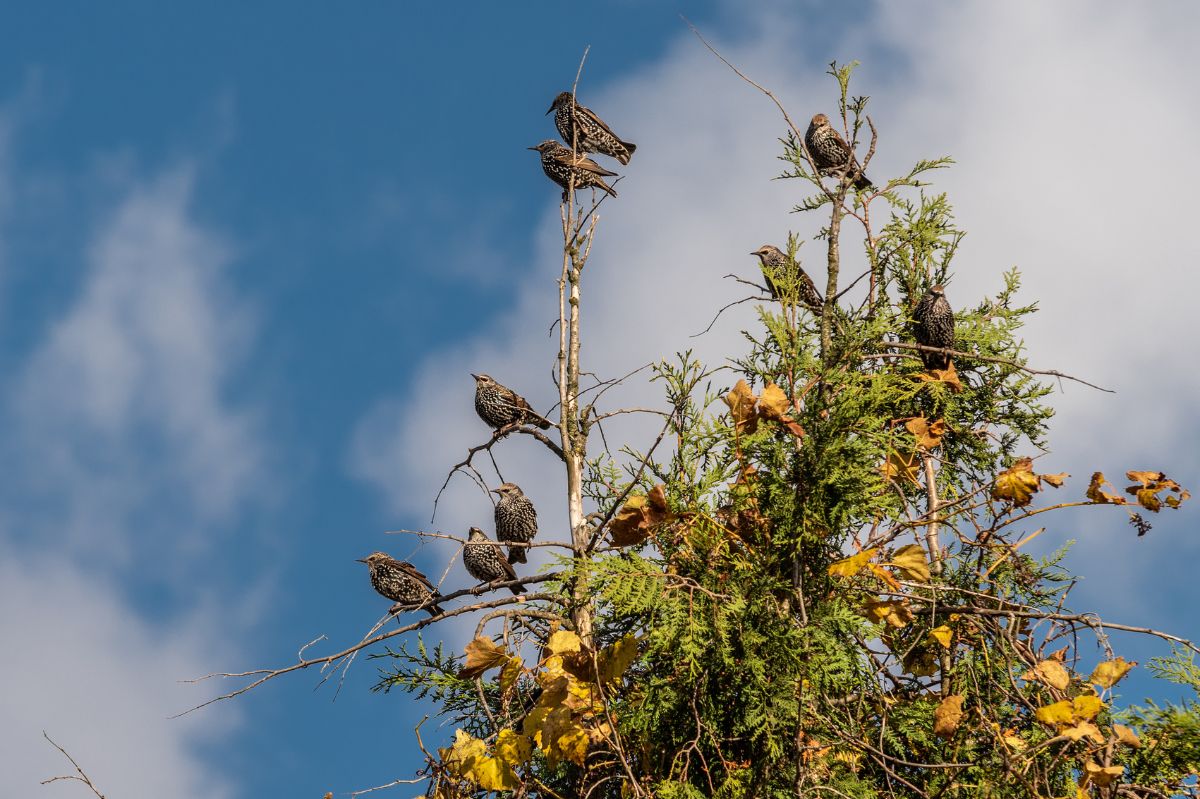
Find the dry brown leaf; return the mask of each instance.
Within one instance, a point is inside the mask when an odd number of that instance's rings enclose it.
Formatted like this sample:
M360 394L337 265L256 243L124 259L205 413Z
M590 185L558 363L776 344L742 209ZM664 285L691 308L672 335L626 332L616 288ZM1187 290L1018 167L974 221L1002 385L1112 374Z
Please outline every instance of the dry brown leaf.
M963 387L958 377L954 363L952 360L947 369L943 370L932 369L918 375L918 379L924 382L938 382L945 383L950 389L956 393L963 391Z
M941 418L930 423L923 415L909 420L905 424L906 429L913 435L919 447L929 450L938 447L945 432L945 422Z
M1133 495L1140 506L1157 514L1164 502L1174 510L1184 501L1190 498L1190 492L1184 489L1175 481L1166 477L1163 472L1130 471L1126 473L1128 479L1137 481L1138 485L1128 486L1126 493ZM1160 498L1159 494L1164 491L1170 492L1165 498Z
M1108 484L1102 472L1094 472L1092 476L1086 493L1086 497L1094 502L1102 504L1110 504L1123 505L1128 504L1128 501L1116 494L1109 493L1103 490L1103 486Z
M1103 743L1105 739L1098 727L1090 721L1082 721L1072 726L1065 727L1059 730L1058 734L1068 738L1073 741L1077 741L1086 736L1098 743Z
M920 463L920 457L915 453L908 455L903 454L898 451L893 450L880 468L881 472L885 479L908 481L919 486L918 473L918 467Z
M1066 478L1070 477L1070 473L1065 473L1049 474L1044 474L1038 475L1040 481L1055 488L1061 487L1063 485Z
M1021 458L1010 468L997 475L991 494L994 499L1011 502L1017 507L1022 507L1030 503L1034 494L1039 490L1039 482L1037 476L1032 472L1032 458Z
M901 628L912 622L914 616L908 605L906 600L884 600L880 601L870 601L864 604L863 609L867 618L876 622L886 622L890 627Z
M1121 743L1134 748L1141 748L1141 743L1139 737L1135 734L1131 728L1120 724L1113 724L1113 732L1117 740Z
M1061 691L1066 689L1070 683L1070 675L1062 663L1054 659L1048 659L1042 661L1023 675L1022 679L1029 681L1037 681Z
M481 675L489 669L503 665L508 661L509 657L505 649L487 638L477 637L465 646L465 663L458 673L458 677L464 679L472 679Z
M730 409L730 417L734 424L737 434L751 434L757 429L758 416L754 407L757 399L744 379L740 379L731 391L723 398Z
M670 515L665 496L665 487L660 484L651 489L648 495L636 495L630 496L608 525L611 543L615 546L622 547L640 544L648 538L653 527L669 519Z
M944 739L952 738L957 729L963 714L962 705L965 697L956 694L945 697L934 711L934 723L933 730L934 734Z
M899 548L893 553L889 564L900 570L902 578L919 582L928 582L930 578L930 569L923 547L917 544L910 544Z
M760 417L780 423L793 435L798 438L805 435L805 431L791 415L792 406L785 393L779 386L771 381L763 390L758 402L758 413Z
M1088 761L1084 766L1085 780L1104 788L1124 774L1124 767L1119 765L1104 767L1092 761Z
M1110 688L1123 678L1136 664L1136 662L1129 662L1120 656L1111 661L1106 661L1097 665L1090 676L1089 681L1104 688Z

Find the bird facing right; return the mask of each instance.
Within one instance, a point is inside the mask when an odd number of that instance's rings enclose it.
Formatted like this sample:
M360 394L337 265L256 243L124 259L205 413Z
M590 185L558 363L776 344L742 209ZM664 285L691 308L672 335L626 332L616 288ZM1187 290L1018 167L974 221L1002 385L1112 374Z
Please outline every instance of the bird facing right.
M604 169L593 160L582 156L575 156L571 149L553 140L545 140L536 146L527 148L540 153L542 167L545 174L563 189L562 201L567 203L568 189L572 181L576 190L587 188L599 188L616 198L617 194L602 178L617 174Z
M812 119L805 135L805 143L814 166L820 174L826 175L847 169L847 175L852 179L855 189L862 190L873 185L863 172L851 150L841 135L831 124L826 115L818 113Z
M626 166L637 146L632 143L623 141L590 109L577 103L571 92L564 91L557 95L547 113L555 112L555 124L563 140L569 149L573 143L578 153L598 152L614 158Z
M537 517L536 510L532 502L515 483L507 482L492 490L501 497L495 507L495 522L497 539L506 542L530 543L537 533ZM526 547L510 546L508 550L508 560L512 563L527 563Z
M944 294L944 286L935 283L920 300L913 312L914 327L913 332L917 343L925 346L949 349L955 349L954 314ZM949 368L952 358L947 354L921 350L920 355L926 369L944 370Z
M385 553L377 551L357 561L368 565L372 587L384 597L402 605L407 609L422 607L431 615L437 615L442 612L441 608L431 601L435 594L434 587L427 577L408 562L396 560Z
M512 425L533 424L542 429L550 429L551 423L536 413L525 399L485 374L471 374L476 381L475 408L480 418L492 428L499 429Z
M759 257L763 274L773 298L780 299L780 288L777 281L783 277L788 282L797 281L796 289L800 302L819 313L823 304L823 300L813 281L800 265L775 246L769 244L765 244L757 250L749 254Z
M472 577L484 583L513 580L517 579L516 572L500 550L499 546L491 541L483 531L476 527L470 527L469 540L463 547L462 556L465 568ZM522 593L521 586L510 586L511 593L518 595Z

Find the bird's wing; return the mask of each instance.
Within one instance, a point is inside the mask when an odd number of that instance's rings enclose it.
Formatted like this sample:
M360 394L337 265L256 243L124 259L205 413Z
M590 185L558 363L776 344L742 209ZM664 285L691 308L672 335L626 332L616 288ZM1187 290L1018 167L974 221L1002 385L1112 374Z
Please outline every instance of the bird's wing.
M434 592L435 588L429 579L413 565L407 562L399 562L398 565L405 573L421 582L430 592Z
M497 546L496 552L499 562L508 580L516 580L518 577L514 568Z
M620 140L609 126L590 109L584 106L576 104L577 110L598 126L605 131L615 139Z
M586 157L580 157L576 159L567 158L567 163L576 168L601 176L614 176L618 174L605 169L591 159Z

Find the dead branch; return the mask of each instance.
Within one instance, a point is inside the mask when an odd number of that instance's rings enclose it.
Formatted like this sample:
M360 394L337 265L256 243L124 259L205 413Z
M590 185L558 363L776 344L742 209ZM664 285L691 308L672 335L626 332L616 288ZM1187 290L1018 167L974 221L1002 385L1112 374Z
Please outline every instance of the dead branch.
M78 781L84 784L100 799L105 799L104 795L98 790L89 777L70 754L61 746L51 739L43 729L43 737L65 757L67 758L75 769L77 773L76 775L63 775L57 776L41 781L40 784L44 785L61 780L71 780Z
M710 331L725 311L737 305L747 302L757 301L761 301L765 298L758 296L750 296L729 303L719 309L705 329L688 337L695 338L703 335ZM746 283L757 288L765 290L760 286L751 282L736 278L740 282Z
M540 431L532 427L523 425L508 425L494 430L489 440L483 444L469 448L466 458L452 467L435 498L431 523L436 517L437 507L441 497L455 473L469 469L474 470L473 459L478 452L485 451L491 456L491 448L504 437L513 432L529 435L540 441L565 462L565 455L561 448ZM480 475L477 480L487 491Z
M919 344L884 340L879 343L883 346L909 350L929 352L998 364L1008 365L1030 374L1047 376L1074 381L1098 390L1108 393L1115 393L1115 391L1101 387L1080 378L1075 377L1056 370L1040 370L1032 368L1010 359L971 353L948 348L938 348ZM881 357L879 354L871 357Z

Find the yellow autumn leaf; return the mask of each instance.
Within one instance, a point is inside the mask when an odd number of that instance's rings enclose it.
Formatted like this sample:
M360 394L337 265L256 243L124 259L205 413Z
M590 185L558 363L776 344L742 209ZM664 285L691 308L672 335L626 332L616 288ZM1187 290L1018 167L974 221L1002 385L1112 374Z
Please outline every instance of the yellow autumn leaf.
M945 697L934 711L934 723L933 730L934 734L945 739L951 738L957 729L963 714L962 705L965 698L961 695L956 694Z
M1034 494L1039 490L1039 484L1037 476L1032 472L1032 458L1021 458L1011 467L997 475L991 494L994 499L1011 502L1017 507L1022 507L1030 503Z
M920 484L917 476L920 459L917 454L907 455L903 454L898 451L893 450L879 469L885 479L890 479L910 482L914 484Z
M1127 500L1116 494L1109 493L1103 490L1103 486L1108 484L1102 472L1094 472L1092 476L1086 493L1086 497L1094 502L1102 504L1110 504L1123 505L1128 504Z
M925 382L934 382L945 383L950 390L956 393L963 391L963 387L958 377L953 361L952 360L947 369L943 370L931 369L917 376L920 381Z
M1101 787L1105 787L1123 775L1124 771L1124 767L1119 765L1104 767L1089 760L1084 766L1084 772L1087 781L1095 784Z
M528 737L517 733L513 730L507 728L500 731L497 737L495 748L496 757L513 767L527 762L531 755L531 743Z
M902 586L888 570L877 564L873 563L867 563L867 568L888 587L895 591L900 591Z
M928 582L930 578L930 570L923 547L917 544L909 544L898 549L893 553L889 564L899 569L903 578L919 582Z
M1055 488L1061 487L1063 485L1066 478L1070 477L1070 473L1065 473L1049 474L1045 474L1037 475L1042 482Z
M590 740L588 733L581 725L562 734L555 742L555 746L563 758L580 766L584 765Z
M923 415L909 420L905 423L905 428L913 435L918 447L928 450L938 447L945 432L945 422L941 418L930 423Z
M731 419L734 423L735 429L739 434L751 434L757 429L758 416L754 407L757 399L744 379L740 379L734 387L724 398L725 403L729 406Z
M1103 707L1103 703L1099 697L1091 694L1086 694L1075 697L1072 704L1074 716L1080 719L1087 720L1093 719L1100 711Z
M945 648L949 649L953 635L953 630L947 625L943 625L929 630L929 637Z
M1001 739L1005 744L1007 746L1017 751L1022 751L1028 747L1028 742L1012 733L1012 731L1008 731Z
M1105 739L1100 730L1091 721L1081 721L1074 725L1059 729L1059 734L1073 741L1077 741L1086 736L1098 743L1103 743Z
M500 671L499 684L502 692L506 692L515 684L523 669L524 665L522 660L516 656L510 656Z
M546 644L546 649L555 655L561 655L565 653L570 653L579 652L581 647L581 641L578 635L572 631L560 630L553 633L548 640Z
M761 417L778 422L788 415L791 409L791 405L785 392L774 382L770 382L764 388L758 400L758 411Z
M1141 743L1139 737L1135 734L1131 728L1120 724L1113 724L1113 732L1117 740L1121 743L1134 748L1141 748Z
M1156 513L1161 509L1164 500L1158 496L1163 491L1169 492L1165 498L1166 503L1172 508L1177 508L1184 501L1190 498L1190 492L1184 489L1175 481L1166 477L1163 472L1129 471L1127 475L1128 479L1137 481L1138 485L1128 486L1126 493L1133 495L1139 505L1146 509Z
M1097 664L1088 681L1104 688L1110 688L1123 678L1136 664L1136 662L1127 662L1123 657L1118 657L1111 661L1107 661Z
M488 756L486 744L462 730L457 730L454 744L449 749L440 749L439 753L448 771L455 776L472 781L485 790L495 791L516 789L520 783L512 769L505 763L493 757Z
M1050 725L1058 725L1069 724L1076 719L1071 700L1062 700L1036 709L1035 714L1037 719L1043 723Z
M890 627L901 628L913 621L914 617L905 600L889 600L885 601L873 601L865 603L864 610L866 617L875 622L886 622Z
M1070 683L1070 675L1061 662L1055 659L1048 659L1042 661L1023 675L1022 679L1029 681L1037 681L1061 691L1066 689Z
M598 672L600 681L605 684L620 678L637 658L639 650L639 643L637 637L632 634L627 634L617 641L604 648L598 655Z
M858 573L875 554L877 550L873 548L862 551L855 555L836 561L828 567L828 573L832 576L851 577Z
M466 661L457 676L463 679L472 679L481 675L489 669L505 664L509 658L504 648L487 638L479 637L468 643L465 648Z

